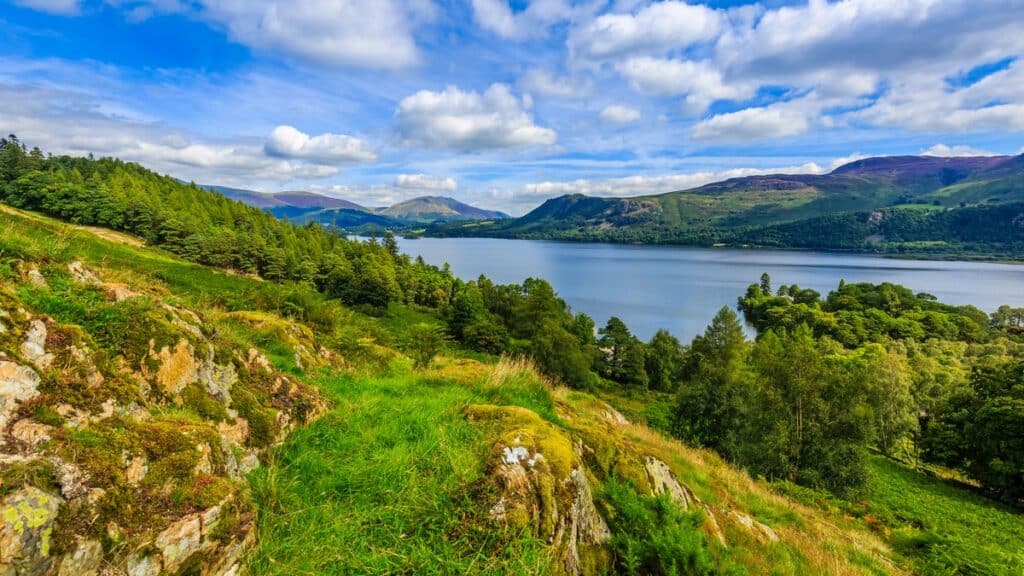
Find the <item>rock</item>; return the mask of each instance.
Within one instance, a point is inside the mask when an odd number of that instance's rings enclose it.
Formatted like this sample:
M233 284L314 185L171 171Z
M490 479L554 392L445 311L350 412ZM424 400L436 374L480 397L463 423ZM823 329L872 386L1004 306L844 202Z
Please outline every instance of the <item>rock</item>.
M273 368L267 357L254 348L250 348L248 351L248 363L255 367L259 367L268 374L273 372Z
M0 504L0 556L0 574L10 572L20 575L36 576L46 571L53 561L50 555L50 539L54 523L58 515L62 499L34 487L29 486L10 494Z
M163 558L163 570L170 573L176 572L180 565L201 548L201 516L197 514L191 514L173 523L156 537L155 546L161 551Z
M631 424L621 413L611 406L605 403L604 408L600 415L608 422L617 426L623 426Z
M161 567L162 563L158 553L139 552L129 557L127 561L127 571L130 576L159 576L161 572Z
M178 342L173 351L165 346L157 353L151 350L150 355L155 359L159 360L160 364L156 374L156 382L163 392L168 396L172 397L177 395L190 383L195 381L198 377L198 364L194 358L192 346L187 340L183 339Z
M40 320L33 320L29 328L26 332L26 339L22 344L20 349L23 356L34 364L39 369L45 369L51 365L54 359L54 354L46 352L45 347L47 336L47 328L45 323Z
M11 436L16 440L25 444L30 448L33 448L39 444L50 439L50 434L53 428L47 425L41 424L30 419L23 419L16 422L11 429Z
M124 284L116 283L108 283L103 286L104 291L107 295L110 298L116 302L121 302L125 300L139 296L140 294L134 291Z
M45 288L49 286L45 278L37 267L34 266L29 268L26 274L27 280L30 285L37 288Z
M18 403L27 401L37 396L40 377L33 369L11 362L0 360L0 431L6 428L8 421L15 411Z
M241 572L241 568L240 561L243 554L255 544L256 535L254 530L250 528L241 539L237 539L233 540L218 552L218 553L208 565L204 567L203 576L234 576Z
M81 283L92 285L99 285L103 283L99 278L80 261L76 260L68 264L67 269L74 280Z
M93 540L84 540L79 542L73 554L65 555L59 566L59 576L94 576L99 572L103 554L102 546L99 541Z
M211 449L208 443L201 443L196 445L196 449L198 456L196 463L193 469L193 474L198 475L206 474L207 475L211 474L213 471L211 459Z
M126 471L126 477L129 484L136 487L145 477L148 471L148 463L146 457L140 455L132 458L128 461Z
M563 557L563 562L567 574L578 575L582 573L582 569L579 556L579 549L580 545L598 546L604 544L610 540L612 535L605 521L598 512L594 504L592 494L586 474L583 470L577 468L572 471L568 480L575 494L572 506L568 513L569 530Z
M733 516L738 520L741 525L757 537L760 541L777 542L779 538L772 528L754 519L748 515L737 511L733 511Z
M705 526L712 536L714 536L723 547L728 546L723 532L712 509L707 505L703 505L706 516Z
M644 467L655 495L666 494L684 509L688 509L699 501L690 489L684 485L680 484L667 464L657 458L647 457L644 462Z

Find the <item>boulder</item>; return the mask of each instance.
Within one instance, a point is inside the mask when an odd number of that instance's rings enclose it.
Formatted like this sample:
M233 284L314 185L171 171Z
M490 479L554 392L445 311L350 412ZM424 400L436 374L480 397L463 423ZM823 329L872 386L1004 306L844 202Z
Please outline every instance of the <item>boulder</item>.
M8 495L0 504L0 574L14 573L20 576L36 576L45 572L50 566L52 562L50 551L53 526L63 501L60 497L31 486L27 486Z

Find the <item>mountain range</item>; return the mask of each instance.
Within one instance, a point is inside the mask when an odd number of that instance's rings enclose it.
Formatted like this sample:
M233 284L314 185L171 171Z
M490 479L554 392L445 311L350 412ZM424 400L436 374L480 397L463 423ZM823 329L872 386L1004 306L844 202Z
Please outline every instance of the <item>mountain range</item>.
M366 207L347 200L306 191L287 191L276 193L268 193L206 184L204 188L269 212L280 218L285 218L298 223L316 222L352 231L375 229L401 229L420 226L430 223L475 220L498 220L510 218L506 213L474 207L449 197L431 196L418 197L386 207Z
M428 236L475 236L698 245L740 245L792 248L807 248L927 254L974 253L1020 258L1024 253L1024 156L956 157L898 156L869 158L845 164L826 174L776 174L735 178L691 189L656 195L622 198L596 197L574 194L552 198L520 218L466 225L458 222L439 223L426 229Z

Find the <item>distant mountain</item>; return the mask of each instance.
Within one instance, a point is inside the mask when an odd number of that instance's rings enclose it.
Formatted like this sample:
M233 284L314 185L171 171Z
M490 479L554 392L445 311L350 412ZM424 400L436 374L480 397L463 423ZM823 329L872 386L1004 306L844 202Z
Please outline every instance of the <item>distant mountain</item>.
M202 187L233 199L265 210L279 217L302 223L313 221L354 231L375 231L379 229L397 229L443 221L480 220L497 220L510 218L506 213L477 208L448 197L425 196L411 199L389 207L368 208L346 200L303 191L290 191L275 193L266 193L214 185L206 185Z
M1024 156L944 158L925 156L867 158L841 166L829 174L813 175L776 174L729 179L688 190L631 198L596 198L576 194L550 199L521 218L464 226L458 223L436 224L426 231L432 235L462 235L653 243L749 245L857 250L960 250L965 243L989 242L1004 245L1024 240L1024 217L1013 210L1019 204L1024 215ZM987 237L978 218L1010 218L989 222Z
M448 197L424 196L402 202L377 212L398 219L425 222L460 220L498 220L510 218L506 213L477 208Z

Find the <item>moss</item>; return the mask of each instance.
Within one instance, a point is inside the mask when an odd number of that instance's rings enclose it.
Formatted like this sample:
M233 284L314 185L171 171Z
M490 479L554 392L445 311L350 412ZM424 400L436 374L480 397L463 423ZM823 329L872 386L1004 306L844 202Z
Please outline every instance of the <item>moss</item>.
M231 389L232 406L249 424L249 437L247 441L248 445L259 448L266 447L273 443L276 435L276 416L272 410L263 408L253 393L243 385L236 383Z
M498 438L498 445L494 448L499 451L508 446L521 445L542 456L543 460L557 478L566 478L577 463L571 440L568 435L530 410L516 406L470 405L466 409L467 417L493 429Z
M181 399L184 405L195 411L199 416L207 420L218 422L225 422L229 421L229 416L224 405L211 395L202 385L197 382L193 382L187 386L181 393Z
M60 486L58 482L55 467L50 461L43 459L32 459L34 460L19 461L7 464L0 470L0 499L25 486L32 486L48 492L59 491Z
M36 421L43 424L55 427L61 427L64 423L64 419L53 409L49 406L45 405L37 405L33 413L33 416Z

